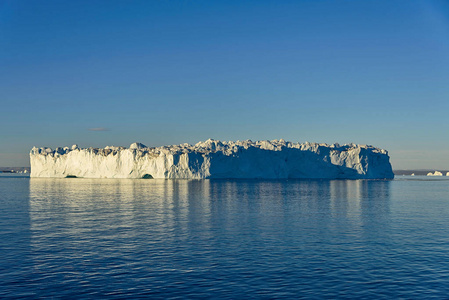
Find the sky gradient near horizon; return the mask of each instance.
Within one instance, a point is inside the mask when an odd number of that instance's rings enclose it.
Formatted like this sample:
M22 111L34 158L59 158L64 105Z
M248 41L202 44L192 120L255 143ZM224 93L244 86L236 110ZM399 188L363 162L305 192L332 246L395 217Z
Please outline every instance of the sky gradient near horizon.
M210 1L6 1L0 2L0 166L29 166L29 150L34 146L70 146L76 143L83 147L126 146L136 141L152 146L197 142L211 138L225 140L262 140L283 138L290 141L369 144L389 150L393 169L449 169L449 1L443 1Z

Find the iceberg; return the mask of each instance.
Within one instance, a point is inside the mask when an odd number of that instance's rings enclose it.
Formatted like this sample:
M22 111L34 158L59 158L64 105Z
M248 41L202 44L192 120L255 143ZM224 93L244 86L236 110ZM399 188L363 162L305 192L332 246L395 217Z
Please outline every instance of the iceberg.
M443 174L441 172L437 171L433 172L435 173L430 172L426 175L428 176L443 176Z
M54 150L46 147L40 148L33 147L30 153L31 177L73 177L96 178L128 178L205 179L221 178L276 179L302 178L307 179L390 179L394 176L387 151L369 145L309 143L294 143L283 140L261 141L254 142L250 140L231 142L227 142L210 139L193 145L187 144L157 147L148 147L140 143L132 143L129 148L110 146L103 148L79 148L76 144L71 147L59 147Z

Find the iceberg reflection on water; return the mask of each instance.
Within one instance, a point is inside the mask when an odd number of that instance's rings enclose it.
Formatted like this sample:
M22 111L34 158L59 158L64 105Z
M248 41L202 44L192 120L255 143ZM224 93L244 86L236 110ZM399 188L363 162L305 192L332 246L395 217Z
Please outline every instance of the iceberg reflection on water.
M321 295L336 296L343 290L349 295L357 290L357 285L374 279L380 265L370 255L377 257L376 251L384 251L378 243L388 243L392 237L390 225L390 181L342 180L185 180L51 179L31 178L30 186L31 249L35 266L36 284L45 277L46 286L38 295L69 296L74 294L103 296L122 293L137 296L147 295L164 297L191 296L205 297L222 296L231 298L253 293L264 293L275 296L315 295L319 289ZM383 270L382 276L395 276L393 271Z

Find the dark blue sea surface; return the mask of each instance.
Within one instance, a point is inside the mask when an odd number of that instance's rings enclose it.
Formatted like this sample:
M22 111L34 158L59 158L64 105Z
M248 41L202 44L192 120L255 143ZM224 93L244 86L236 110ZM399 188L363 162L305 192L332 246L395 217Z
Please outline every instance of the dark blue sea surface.
M390 181L362 180L294 180L274 181L252 180L182 180L48 179L0 176L0 298L72 298L81 299L112 298L133 299L137 298L166 299L188 298L245 299L291 298L300 299L341 298L364 299L440 299L449 297L449 181L444 178L403 177Z

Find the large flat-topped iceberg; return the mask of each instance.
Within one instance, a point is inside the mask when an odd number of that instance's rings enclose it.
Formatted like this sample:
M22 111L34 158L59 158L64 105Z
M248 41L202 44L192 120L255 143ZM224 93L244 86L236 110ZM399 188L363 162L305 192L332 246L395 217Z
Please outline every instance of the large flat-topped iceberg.
M187 144L157 147L148 147L139 143L132 144L129 148L108 146L103 149L93 148L82 149L75 145L70 148L66 147L53 150L49 148L33 148L30 153L31 169L31 177L74 177L97 178L175 178L194 179L217 178L282 178L365 179L381 179L394 177L387 151L371 146L349 144L349 145L287 142L283 140L263 141L254 142L250 141L224 142L210 139L193 145Z

